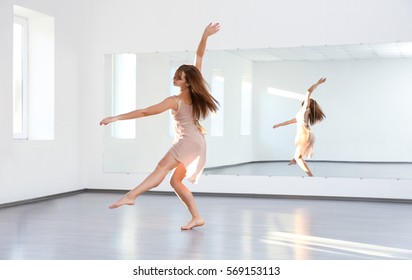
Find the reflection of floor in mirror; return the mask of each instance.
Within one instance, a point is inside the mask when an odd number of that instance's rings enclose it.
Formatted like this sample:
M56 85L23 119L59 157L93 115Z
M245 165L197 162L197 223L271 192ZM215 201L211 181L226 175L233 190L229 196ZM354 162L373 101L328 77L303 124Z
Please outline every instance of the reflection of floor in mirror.
M181 231L180 227L189 219L188 212L174 194L149 193L140 197L134 206L126 206L110 211L107 206L121 195L117 192L96 192L92 191L22 205L0 208L0 259L26 259L103 260L177 260L181 259L194 260L290 260L298 259L315 260L412 260L412 204L375 202L233 197L197 195L197 204L206 221L205 226L191 231Z
M308 165L314 175L320 177L338 177L361 178L385 178L408 179L412 178L412 163L392 163L354 162L340 162L318 161L307 161ZM215 175L248 175L271 176L306 176L306 173L300 169L297 165L288 166L288 161L263 161L261 162L253 162L227 166L208 168L205 169L204 174Z

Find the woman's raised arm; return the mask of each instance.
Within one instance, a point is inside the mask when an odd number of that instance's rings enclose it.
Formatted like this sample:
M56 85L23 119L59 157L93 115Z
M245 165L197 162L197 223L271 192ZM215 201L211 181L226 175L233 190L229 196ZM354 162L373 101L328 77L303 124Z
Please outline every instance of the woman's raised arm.
M213 23L215 24L210 23L205 29L203 33L197 49L196 54L194 65L199 69L199 72L201 70L203 57L206 49L206 46L208 37L216 33L220 30L220 24L218 23Z

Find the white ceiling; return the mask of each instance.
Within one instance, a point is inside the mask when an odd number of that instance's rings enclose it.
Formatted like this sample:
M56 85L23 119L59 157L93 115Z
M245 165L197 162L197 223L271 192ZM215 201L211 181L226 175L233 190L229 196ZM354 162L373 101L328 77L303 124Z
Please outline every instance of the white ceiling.
M306 46L290 48L274 48L260 49L238 50L230 50L229 52L249 59L253 61L270 61L293 60L320 61L318 60L348 60L367 59L390 58L412 58L412 42L398 42L394 43L374 44L343 45L328 46Z

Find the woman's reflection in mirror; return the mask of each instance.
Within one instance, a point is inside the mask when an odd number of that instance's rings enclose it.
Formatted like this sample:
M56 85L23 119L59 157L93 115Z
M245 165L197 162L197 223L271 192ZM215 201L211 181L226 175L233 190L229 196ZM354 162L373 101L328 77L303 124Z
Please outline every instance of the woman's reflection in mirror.
M305 97L302 103L302 106L293 119L280 123L274 125L273 128L278 128L278 127L296 123L297 125L297 131L295 139L295 151L293 159L289 163L289 165L296 164L304 170L309 176L313 176L313 174L309 168L304 158L312 158L314 150L315 136L309 127L323 120L326 117L321 108L315 100L310 97L318 86L326 81L326 78L321 78L307 90Z

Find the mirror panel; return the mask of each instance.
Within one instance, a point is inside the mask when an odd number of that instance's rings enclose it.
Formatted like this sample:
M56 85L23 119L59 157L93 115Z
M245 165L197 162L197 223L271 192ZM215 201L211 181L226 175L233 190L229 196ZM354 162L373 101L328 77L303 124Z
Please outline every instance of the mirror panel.
M300 106L302 98L308 88L321 77L327 77L327 82L319 87L313 95L325 112L326 119L312 128L316 138L314 158L308 160L308 164L315 176L330 177L387 178L412 178L412 130L408 128L408 120L412 120L412 94L412 58L411 43L393 43L389 44L333 46L268 49L207 51L202 72L213 93L221 103L221 111L202 122L207 131L206 139L208 144L207 167L204 174L220 174L274 176L307 176L298 166L287 166L293 156L296 127L292 125L272 130L273 124L285 121L294 117ZM172 53L150 53L129 55L134 63L134 71L122 70L135 75L135 84L129 87L135 102L129 100L125 103L132 107L116 107L115 103L126 90L118 85L125 74L119 75L121 66L116 62L122 55L109 54L105 56L106 112L108 116L119 110L131 111L135 108L143 108L159 102L170 95L178 94L171 81L175 70L180 64L193 64L194 52L176 52ZM148 118L128 121L123 124L126 133L134 131L131 136L118 137L114 132L120 129L118 124L106 128L104 134L104 172L143 173L151 171L173 142L173 134L170 112Z

